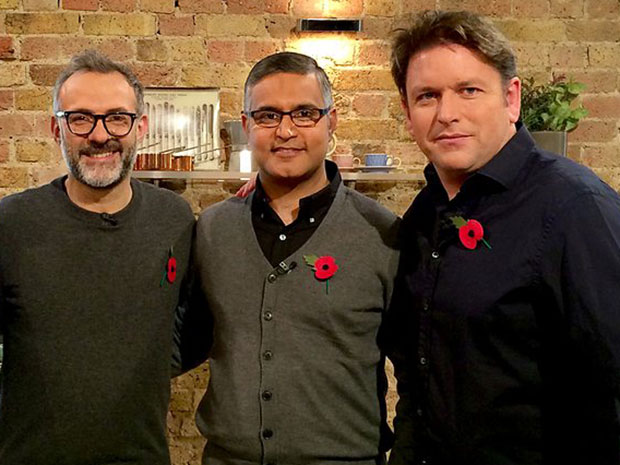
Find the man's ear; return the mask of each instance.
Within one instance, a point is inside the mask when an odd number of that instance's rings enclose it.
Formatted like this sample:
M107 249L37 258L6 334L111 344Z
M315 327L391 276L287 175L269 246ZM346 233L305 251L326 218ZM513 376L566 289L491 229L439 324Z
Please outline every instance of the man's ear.
M411 121L410 111L406 98L401 98L401 108L403 111L405 115L405 125L407 132L413 136Z
M52 135L56 143L60 145L60 123L59 119L55 116L52 116L50 122L50 127Z
M241 115L241 117L242 127L247 137L249 134L249 119L245 112L244 111Z
M137 132L137 141L141 141L147 133L148 131L148 116L145 114L141 114L143 115L139 116L136 124L137 128L136 130Z
M328 118L328 128L330 132L330 135L334 133L337 127L338 120L337 111L335 108L332 108L328 114L327 116Z
M505 87L506 104L507 104L510 123L516 123L518 120L520 115L521 101L521 80L517 77L513 77L508 83Z

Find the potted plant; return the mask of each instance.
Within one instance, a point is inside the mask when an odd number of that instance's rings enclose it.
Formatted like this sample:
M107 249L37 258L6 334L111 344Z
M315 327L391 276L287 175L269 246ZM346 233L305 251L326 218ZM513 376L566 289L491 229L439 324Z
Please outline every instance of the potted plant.
M559 76L553 78L548 84L536 85L532 77L523 80L521 100L521 120L532 134L538 145L542 148L565 156L567 149L567 133L573 130L577 127L579 120L587 115L587 111L581 104L577 105L573 102L585 88L584 84L570 80L566 80L566 76Z

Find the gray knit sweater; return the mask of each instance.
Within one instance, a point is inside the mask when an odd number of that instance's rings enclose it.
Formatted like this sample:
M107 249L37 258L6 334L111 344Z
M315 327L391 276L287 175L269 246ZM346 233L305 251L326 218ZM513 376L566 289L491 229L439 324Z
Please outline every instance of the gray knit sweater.
M0 416L0 465L164 465L170 463L165 434L169 391L170 359L174 314L189 258L194 218L187 203L174 193L132 180L133 197L128 207L113 215L102 215L81 209L70 201L62 187L63 178L51 184L2 199L0 203L0 321L5 343ZM171 283L165 276L171 246L177 262L176 278Z
M230 199L206 210L199 219L196 244L199 278L214 319L214 341L210 356L210 385L197 413L198 428L208 439L203 460L211 465L229 464L375 464L381 450L383 395L379 380L384 363L376 342L377 333L390 298L397 261L395 243L397 218L372 200L341 185L328 214L310 239L275 270L264 256L253 231L250 208L252 199ZM316 279L312 268L305 263L303 255L333 256L339 268L327 283Z

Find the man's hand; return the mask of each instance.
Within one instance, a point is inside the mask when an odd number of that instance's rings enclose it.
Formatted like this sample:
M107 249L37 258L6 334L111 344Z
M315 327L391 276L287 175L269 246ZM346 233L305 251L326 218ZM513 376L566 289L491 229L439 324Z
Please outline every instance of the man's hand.
M252 176L245 184L241 186L237 192L236 191L235 196L241 198L245 198L249 195L255 190L256 186L257 173L256 175L256 173L252 175Z

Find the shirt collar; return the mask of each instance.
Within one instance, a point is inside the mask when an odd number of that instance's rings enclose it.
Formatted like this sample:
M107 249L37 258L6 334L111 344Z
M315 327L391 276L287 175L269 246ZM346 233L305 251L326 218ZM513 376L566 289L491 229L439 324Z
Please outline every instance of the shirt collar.
M342 181L341 176L335 163L325 159L325 168L329 184L317 192L309 196L300 199L299 203L300 207L298 217L312 216L312 214L320 208L326 205L330 205L337 192ZM257 179L255 193L252 204L252 208L262 208L269 207L270 200L261 184L260 175Z
M495 156L485 165L467 178L460 191L468 190L470 186L491 185L507 190L512 188L516 182L520 171L526 163L535 144L534 140L526 128L521 122L516 122L517 131L513 136ZM430 189L438 195L440 191L447 199L447 196L434 166L430 164L424 169L424 174Z

